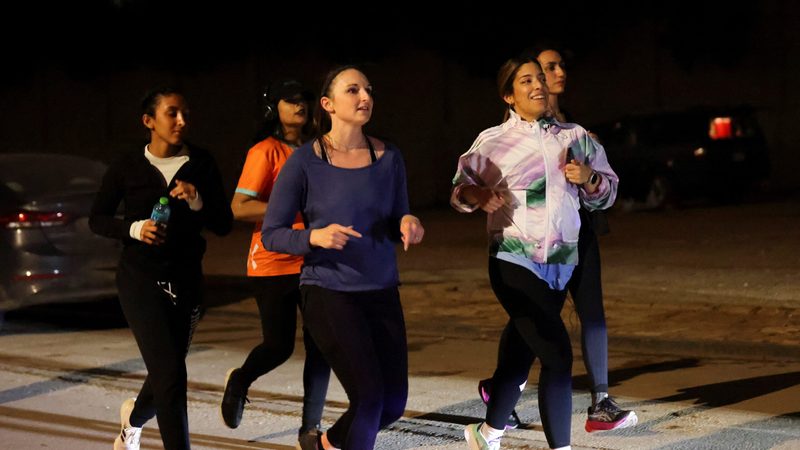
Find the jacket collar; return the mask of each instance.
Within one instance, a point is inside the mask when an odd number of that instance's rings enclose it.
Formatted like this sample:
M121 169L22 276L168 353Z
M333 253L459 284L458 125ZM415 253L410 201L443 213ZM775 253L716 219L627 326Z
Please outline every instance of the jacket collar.
M509 109L509 118L503 125L504 129L507 129L515 127L536 128L540 128L546 131L550 131L554 134L557 134L561 127L559 122L550 116L544 116L533 122L528 122L521 118L518 113L511 109Z

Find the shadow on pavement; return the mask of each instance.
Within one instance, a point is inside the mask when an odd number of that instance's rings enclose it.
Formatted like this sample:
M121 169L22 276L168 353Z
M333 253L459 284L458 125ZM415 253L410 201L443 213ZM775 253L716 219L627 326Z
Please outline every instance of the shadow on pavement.
M800 384L800 372L790 372L781 374L768 375L710 384L680 389L678 394L660 398L653 400L659 402L674 402L694 400L695 405L714 408L727 406L789 388Z
M626 381L640 375L658 372L666 372L699 366L699 359L693 358L683 358L675 360L653 363L631 367L627 367L611 370L608 373L609 387L617 386ZM573 388L576 389L590 390L592 386L590 376L587 374L573 377Z

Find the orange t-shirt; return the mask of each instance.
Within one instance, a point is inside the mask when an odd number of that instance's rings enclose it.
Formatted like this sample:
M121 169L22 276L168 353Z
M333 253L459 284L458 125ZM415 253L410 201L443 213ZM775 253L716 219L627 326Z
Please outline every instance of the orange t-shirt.
M273 136L258 143L249 150L240 178L235 192L244 194L265 202L269 202L269 198L275 182L281 169L294 150ZM299 273L304 258L298 256L271 252L264 249L261 240L261 233L262 221L255 223L247 260L247 276L271 276L295 274ZM298 212L293 225L293 229L303 229L304 225L301 217Z

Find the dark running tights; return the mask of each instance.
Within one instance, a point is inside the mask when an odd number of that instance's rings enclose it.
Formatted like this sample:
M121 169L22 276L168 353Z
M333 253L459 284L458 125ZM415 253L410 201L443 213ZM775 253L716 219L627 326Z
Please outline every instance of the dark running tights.
M576 312L581 325L581 340L583 361L591 381L593 392L608 392L608 355L607 332L603 302L603 297L601 279L601 264L598 239L591 222L582 213L582 222L579 241L579 262L567 286L574 303Z
M182 280L172 280L171 291L178 295L175 301L157 285L155 280L123 260L119 265L117 276L118 294L123 311L137 344L147 369L147 374L130 417L130 425L140 427L156 415L164 448L168 450L183 450L190 449L187 411L187 375L185 358L199 315L202 292L202 277L198 269L194 277L186 277Z
M534 359L538 357L541 363L538 391L540 413L546 438L551 448L567 446L570 442L571 408L572 403L571 380L572 353L568 333L559 315L565 299L565 292L550 289L547 284L526 268L491 257L489 261L489 272L492 289L511 319L501 337L498 353L498 364L493 376L492 392L487 409L486 421L492 428L503 429L511 412L522 394L518 387L526 381Z
M239 381L247 388L258 378L282 364L290 357L294 350L297 318L297 309L300 300L299 275L285 275L281 276L257 277L251 278L260 315L262 330L263 342L252 349L241 368ZM330 368L304 326L303 337L305 352L305 361L303 375L304 394L301 433L315 428L321 421L330 375Z
M598 239L592 225L588 220L588 215L582 215L579 244L579 264L575 269L567 287L575 306L576 313L581 325L581 341L583 361L590 379L592 392L608 392L608 355L607 332L604 309L601 279L601 265Z
M301 286L304 321L309 331L344 388L350 403L349 408L328 431L328 437L332 444L344 450L372 449L379 429L384 427L401 417L406 404L408 389L407 347L403 315L397 288L374 291L350 292L335 291L315 286Z

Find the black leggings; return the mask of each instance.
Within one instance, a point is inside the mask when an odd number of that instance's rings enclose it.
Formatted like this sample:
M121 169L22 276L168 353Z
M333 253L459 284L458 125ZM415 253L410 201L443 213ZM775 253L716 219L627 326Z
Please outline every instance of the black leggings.
M300 302L299 275L288 275L251 278L260 315L262 330L263 342L252 349L241 368L240 380L247 388L258 378L284 363L293 353L295 341L297 318L297 308ZM321 421L330 375L330 368L304 326L303 339L306 354L303 375L304 396L303 401L303 413L301 433L315 428Z
M130 417L130 425L140 427L156 415L164 448L168 450L190 449L187 411L187 375L185 357L200 315L200 305L202 297L202 276L199 270L193 275L170 280L170 286L164 286L178 297L173 298L158 285L156 280L123 259L118 266L117 277L118 294L123 311L134 336L148 372Z
M328 431L328 437L332 444L344 450L372 449L379 429L388 425L401 417L406 404L408 389L407 347L403 315L397 288L374 291L352 292L335 291L316 286L301 285L303 318L309 331L344 388L350 402L349 408Z
M487 409L486 421L492 428L503 429L511 412L521 395L520 387L526 380L535 357L540 358L541 368L538 389L539 407L546 438L551 448L566 446L570 443L571 409L572 400L571 379L572 353L568 334L560 315L566 293L550 289L547 284L526 268L491 257L489 261L489 273L492 289L511 319L501 337L498 353L498 364L493 376L492 392Z
M572 297L581 326L582 335L581 339L583 360L592 384L592 392L608 392L608 354L607 331L603 302L603 297L601 279L601 266L598 240L588 214L582 214L579 242L579 264L575 269L567 287Z

